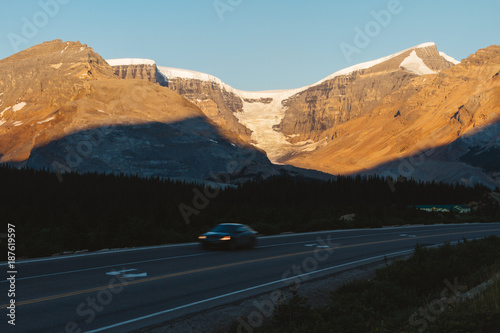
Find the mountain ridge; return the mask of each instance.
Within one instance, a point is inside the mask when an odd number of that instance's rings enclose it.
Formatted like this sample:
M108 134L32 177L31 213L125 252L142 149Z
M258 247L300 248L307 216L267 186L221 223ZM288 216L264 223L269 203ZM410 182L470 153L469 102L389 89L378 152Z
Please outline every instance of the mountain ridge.
M85 172L114 170L151 176L156 175L207 180L210 174L251 155L253 160L243 166L240 180L275 175L285 170L275 166L281 164L293 172L304 173L294 167L334 174L376 174L397 176L402 164L409 163L429 149L437 154L429 157L411 175L423 180L432 180L481 182L493 186L499 182L495 153L500 145L496 136L499 108L500 47L494 46L481 50L456 65L457 61L438 50L434 43L425 43L379 59L340 70L311 85L295 89L247 92L232 88L213 75L159 66L153 60L128 58L106 61L91 48L79 43L57 40L38 45L0 61L0 162L11 162L41 168L50 168L57 160L62 170ZM107 137L96 145L86 139L97 132ZM84 161L69 166L76 150ZM446 165L453 176L440 175L438 169ZM475 161L478 155L487 162ZM206 154L206 162L199 157Z
M400 126L406 126L423 115L414 112L409 115L403 110L417 107L425 101L407 102L408 98L421 89L415 82L433 82L449 69L462 63L437 50L435 43L425 43L379 59L340 70L311 85L294 89L254 92L248 92L235 89L213 76L203 73L159 66L159 70L169 81L170 87L197 104L208 116L216 121L222 114L227 120L231 117L251 131L249 142L264 150L274 164L287 164L336 174L371 173L370 168L383 175L398 175L398 162L393 166L388 158L369 164L366 160L383 153L385 145L380 146L382 151L375 153L375 147L358 158L350 147L343 155L332 154L342 161L344 156L350 156L351 163L339 169L332 166L328 156L317 157L324 148L340 138L347 138L357 122L366 127L364 132L369 131L369 123L378 108L392 98L398 98L400 109L390 110L392 119L404 119ZM497 182L477 168L472 168L469 177L494 187ZM417 153L414 147L416 140L410 140L407 147L402 147L394 157L397 161L410 153ZM464 181L458 170L455 177L438 176L445 181ZM424 173L423 179L432 181L432 168ZM449 161L450 165L460 165L460 158L455 156ZM224 98L213 98L214 91L223 91ZM492 122L482 122L476 119L477 127L486 126ZM474 149L461 143L461 147L466 151ZM376 167L377 163L387 166L388 170ZM441 144L446 145L451 144L452 140L444 140ZM465 117L457 113L459 124ZM434 172L438 169L441 162L435 162ZM231 101L231 108L224 105L227 100ZM463 60L469 64L473 56ZM468 127L462 127L461 131L467 133ZM332 95L340 96L336 102ZM358 117L362 120L353 123ZM464 96L469 92L463 90ZM459 77L464 74L453 74Z
M332 81L346 76L364 72L368 74L387 71L383 64L392 61L390 69L395 71L400 69L400 65L413 51L417 50L419 54L429 66L435 69L447 68L454 65L439 54L435 43L424 43L379 59L352 66L338 71L312 84L293 89L265 91L245 91L236 89L224 83L221 79L208 74L187 70L158 66L159 71L164 75L170 87L197 105L213 120L222 126L238 127L237 133L242 140L253 144L266 152L273 163L280 164L283 157L301 152L314 150L324 143L318 134L311 136L307 129L303 129L300 134L296 129L295 119L291 124L283 123L287 110L291 108L283 103L299 94ZM429 54L435 58L439 59L441 63L436 64L429 60ZM297 120L309 126L307 120ZM219 96L214 96L214 90L219 92ZM224 103L229 100L229 106ZM308 114L303 117L311 118ZM401 72L410 73L402 69ZM219 87L214 88L214 84ZM302 114L302 110L297 111Z
M333 173L370 173L370 168L381 174L385 174L380 165L394 161L390 168L390 174L399 174L398 169L404 165L411 165L414 170L422 169L429 163L427 179L438 180L446 180L432 177L432 168L435 174L441 169L458 174L463 166L461 157L479 144L493 153L500 145L499 137L492 134L499 131L498 124L500 120L500 82L498 74L500 70L500 46L491 46L470 56L459 64L437 75L416 78L411 83L386 97L372 112L350 122L340 125L331 131L347 133L307 156L295 156L286 162L302 167L314 165L317 169ZM487 172L476 169L470 170L470 175L452 178L457 181L482 178L482 182L494 188L498 183L498 168ZM434 154L427 154L422 162L407 163L410 158L431 149ZM437 147L446 147L445 151L440 151ZM470 160L470 165L478 165ZM357 159L352 156L363 156ZM409 176L417 176L414 172ZM470 135L473 139L467 139Z
M118 77L112 67L90 48L77 42L64 42L56 40L41 44L6 59L0 61L0 162L49 169L60 172L113 172L142 175L207 180L214 174L227 170L227 165L239 166L243 169L232 177L231 182L243 181L259 175L265 177L279 173L263 153L213 123L198 107L170 89L145 80L128 80Z

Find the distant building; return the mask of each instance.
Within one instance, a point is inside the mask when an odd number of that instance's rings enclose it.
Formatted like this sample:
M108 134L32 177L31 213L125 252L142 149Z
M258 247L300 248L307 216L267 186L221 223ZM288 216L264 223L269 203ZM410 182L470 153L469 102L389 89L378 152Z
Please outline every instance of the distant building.
M430 212L449 212L451 211L456 212L462 214L471 212L471 207L467 205L417 205L416 208L417 209Z

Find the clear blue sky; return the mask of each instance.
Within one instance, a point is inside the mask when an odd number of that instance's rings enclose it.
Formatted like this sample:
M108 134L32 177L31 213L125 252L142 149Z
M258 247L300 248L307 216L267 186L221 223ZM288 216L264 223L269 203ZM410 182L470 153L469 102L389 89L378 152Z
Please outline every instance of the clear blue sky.
M160 65L196 70L214 75L236 88L247 90L259 90L293 88L313 83L340 69L362 62L382 57L424 42L435 42L440 50L460 60L481 48L500 43L500 0L461 1L457 0L399 0L398 14L391 14L390 22L373 27L368 45L363 45L347 59L339 46L348 44L354 46L355 28L365 29L374 19L370 12L387 9L393 0L335 0L162 0L122 1L108 0L2 0L0 4L0 58L4 58L16 52L11 41L15 35L24 39L16 41L18 48L23 49L44 41L56 39L80 41L92 47L106 59L135 57L153 59ZM43 14L41 3L51 3L55 1L63 2L56 11L49 5L49 15ZM35 21L40 26L35 33L22 27Z

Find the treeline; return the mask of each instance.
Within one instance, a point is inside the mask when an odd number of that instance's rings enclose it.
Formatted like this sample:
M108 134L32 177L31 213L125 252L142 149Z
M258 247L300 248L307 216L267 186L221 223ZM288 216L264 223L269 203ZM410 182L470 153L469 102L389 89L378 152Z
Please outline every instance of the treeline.
M393 204L402 205L449 204L461 204L482 198L485 193L490 191L485 187L480 185L473 187L467 187L463 185L439 183L428 183L411 180L389 181L382 177L376 176L363 177L359 176L353 177L338 176L334 179L326 182L301 178L296 178L284 176L270 179L266 181L251 182L244 184L236 190L227 191L228 198L234 198L237 202L242 200L257 205L287 206L294 205L334 205L339 206Z
M298 232L331 229L365 227L377 227L396 224L494 220L500 216L498 205L488 201L488 188L481 186L470 187L438 183L426 183L409 180L395 182L379 177L337 177L334 181L324 182L297 177L285 176L251 182L235 187L230 186L224 189L205 188L203 184L194 184L154 177L145 179L136 176L91 174L65 174L59 177L48 171L25 169L21 170L5 165L0 167L0 209L5 226L10 223L15 225L18 249L17 254L24 257L44 256L65 251L92 250L107 248L161 244L196 240L197 235L222 222L237 222L249 224L262 234L273 234L288 231ZM481 208L471 216L458 218L453 214L437 214L421 212L410 207L417 204L464 204L473 201L482 202ZM356 214L353 220L339 220L345 214Z

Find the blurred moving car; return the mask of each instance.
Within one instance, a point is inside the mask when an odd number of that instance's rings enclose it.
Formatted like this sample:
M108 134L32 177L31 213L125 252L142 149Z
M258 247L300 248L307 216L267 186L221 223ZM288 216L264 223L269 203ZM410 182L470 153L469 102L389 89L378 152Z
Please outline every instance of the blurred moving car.
M212 229L210 231L199 236L198 239L203 249L214 247L226 248L232 250L243 247L254 248L257 242L257 232L246 225L233 223L224 223L218 225Z

